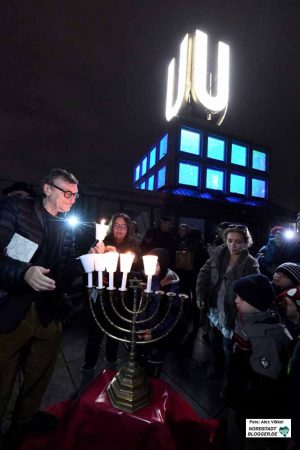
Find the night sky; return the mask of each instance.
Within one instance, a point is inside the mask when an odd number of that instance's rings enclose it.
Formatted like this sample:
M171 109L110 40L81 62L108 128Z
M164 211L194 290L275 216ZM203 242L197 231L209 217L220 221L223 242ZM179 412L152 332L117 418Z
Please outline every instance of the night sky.
M299 211L300 115L299 111L300 49L300 2L295 0L280 1L202 0L130 0L69 0L2 0L0 8L0 178L38 183L41 176L53 167L64 167L74 172L84 186L128 188L131 184L133 164L164 130L166 123L164 115L167 67L172 57L177 56L179 44L186 33L199 29L207 33L211 39L224 41L231 47L230 101L228 111L220 130L271 147L271 200Z

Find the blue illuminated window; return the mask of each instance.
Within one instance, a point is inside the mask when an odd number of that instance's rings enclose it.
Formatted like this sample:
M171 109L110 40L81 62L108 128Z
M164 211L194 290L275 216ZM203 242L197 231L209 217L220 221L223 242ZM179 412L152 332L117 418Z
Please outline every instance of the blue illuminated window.
M200 155L200 133L184 129L181 129L180 144L180 151L181 151L197 155Z
M223 171L221 171L213 169L207 169L206 176L206 188L210 189L219 190L223 191L224 181L224 175Z
M244 176L239 175L235 174L231 174L230 177L230 192L239 194L246 195L246 177Z
M246 166L247 164L247 147L233 143L231 147L231 163L236 164L242 166Z
M137 165L135 168L134 181L137 181L140 177L140 165Z
M148 183L148 190L154 190L154 176L153 174L150 178L149 176Z
M183 163L179 163L179 168L178 183L193 186L198 186L199 174L199 167L195 165L191 164Z
M254 150L253 149L252 158L252 168L255 169L262 171L266 171L266 153L260 151Z
M164 166L158 171L157 180L157 187L158 189L163 186L165 185L166 181L166 166Z
M258 179L254 179L253 177L252 182L252 184L251 195L255 197L264 198L266 198L266 181Z
M163 158L167 153L168 143L168 135L166 134L161 140L159 146L159 160Z
M141 175L144 175L146 173L147 169L147 156L143 159L142 164L142 171Z
M145 182L142 182L140 186L140 190L141 189L145 190L146 186Z
M156 161L156 147L152 148L154 149L151 149L149 156L149 169L153 167L155 165Z
M225 141L220 139L218 139L210 136L208 137L207 148L207 157L222 161L226 160L225 159Z

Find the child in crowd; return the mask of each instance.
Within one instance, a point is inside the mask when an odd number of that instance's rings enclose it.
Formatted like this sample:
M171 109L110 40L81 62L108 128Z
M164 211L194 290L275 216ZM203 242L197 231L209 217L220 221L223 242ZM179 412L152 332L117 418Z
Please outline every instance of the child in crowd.
M275 289L276 295L276 302L284 322L294 338L294 346L292 355L289 362L288 373L288 415L292 420L292 437L296 448L300 448L300 429L295 425L300 423L300 412L299 408L300 400L299 382L300 376L300 265L295 263L287 262L277 267L274 274L272 283Z
M284 322L293 336L295 337L300 334L299 321L299 313L296 302L299 301L300 295L300 265L292 262L286 262L277 267L273 276L272 284L274 288L276 296L276 303Z
M165 293L173 293L177 294L179 291L179 277L173 270L169 269L169 256L168 251L162 248L155 248L147 254L158 256L156 272L152 279L152 297L145 310L137 316L138 339L141 341L148 341L163 335L175 325L181 305L181 301L177 295L173 298L167 299L165 294L159 301L159 296L153 293L157 291L162 291ZM158 341L152 344L141 344L137 346L137 351L140 362L144 365L148 376L159 377L164 359L170 346L170 336L172 333L172 341L177 330L173 330L169 335ZM139 324L139 320L143 320L153 317L152 320ZM168 311L169 302L171 302L171 309Z
M234 337L234 348L232 361L229 373L228 400L231 407L236 411L240 427L244 437L245 418L253 418L286 417L286 372L289 353L292 341L292 337L280 320L279 316L273 309L275 298L273 288L267 277L259 274L244 277L236 282L234 288L237 295L235 301L238 312Z

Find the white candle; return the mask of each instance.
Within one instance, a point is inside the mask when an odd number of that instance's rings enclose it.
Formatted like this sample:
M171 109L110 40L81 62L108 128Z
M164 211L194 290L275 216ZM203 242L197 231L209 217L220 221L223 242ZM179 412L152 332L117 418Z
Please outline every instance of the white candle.
M151 288L152 280L152 276L155 275L157 262L158 258L156 255L145 255L147 256L143 256L144 270L146 276L147 274L147 287L146 292L148 293L152 292Z
M87 287L89 288L93 287L92 274L92 272L89 272L88 275L88 285Z
M147 280L147 286L146 291L147 293L151 293L152 292L151 288L152 280L152 275L148 275Z
M126 288L127 276L131 269L135 255L130 253L126 253L124 254L120 254L120 270L123 274L121 287L120 290L125 292Z
M102 271L98 271L98 289L103 289L103 273Z
M124 271L123 274L121 286L120 290L122 291L126 291L127 275L126 271L125 273Z
M100 224L96 223L96 239L99 241L103 241L107 233L108 225L105 225L105 221L106 220L102 219Z
M104 253L100 254L95 254L95 269L98 273L98 289L102 289L103 287L103 272L105 269L105 265L106 257Z
M113 290L114 288L113 283L114 285L114 272L110 272L109 275L109 286L108 288L109 290Z

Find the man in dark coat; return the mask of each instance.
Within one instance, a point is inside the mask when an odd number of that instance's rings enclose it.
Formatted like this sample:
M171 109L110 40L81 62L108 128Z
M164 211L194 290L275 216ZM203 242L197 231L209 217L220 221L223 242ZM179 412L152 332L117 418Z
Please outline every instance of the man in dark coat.
M43 198L38 199L15 196L8 197L0 205L0 418L4 415L12 390L17 371L21 364L24 377L14 409L12 425L15 430L23 428L27 424L32 423L32 419L37 411L53 371L58 349L61 326L59 318L60 303L65 289L72 279L84 273L81 263L74 258L74 241L72 231L64 217L64 213L68 213L78 196L78 181L71 173L61 169L53 169L44 179L42 184Z

